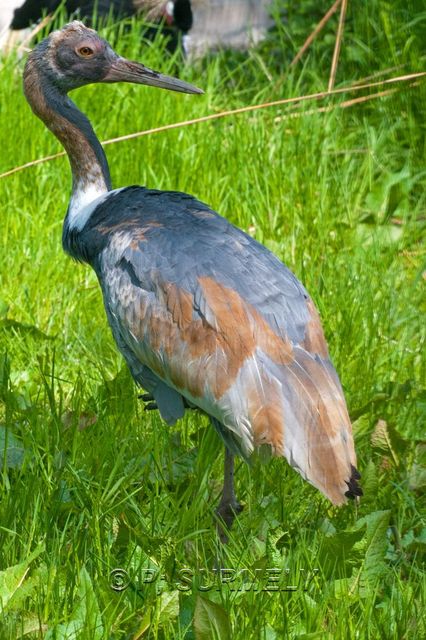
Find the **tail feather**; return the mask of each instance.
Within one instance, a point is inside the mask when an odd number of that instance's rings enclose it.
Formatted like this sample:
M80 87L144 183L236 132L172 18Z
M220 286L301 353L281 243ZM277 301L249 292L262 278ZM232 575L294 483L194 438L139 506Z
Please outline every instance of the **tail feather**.
M354 499L363 495L363 492L357 481L361 478L361 475L355 467L351 464L351 471L352 471L350 479L347 483L348 487L348 491L345 492L345 496L349 498Z
M329 360L309 353L300 346L294 349L294 361L290 364L279 368L278 378L281 384L283 403L283 428L284 454L290 464L306 479L316 487L335 504L342 504L349 498L354 498L363 494L358 484L360 475L356 469L356 459L351 424L342 390L337 376Z

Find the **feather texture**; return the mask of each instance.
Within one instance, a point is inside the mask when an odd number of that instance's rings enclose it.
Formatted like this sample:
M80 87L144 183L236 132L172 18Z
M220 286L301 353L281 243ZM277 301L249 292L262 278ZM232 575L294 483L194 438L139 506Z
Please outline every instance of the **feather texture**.
M261 446L268 445L274 455L283 456L306 479L319 489L336 505L357 494L356 463L351 426L341 385L330 360L318 313L304 288L290 271L267 249L194 198L175 192L161 192L131 186L107 198L95 208L85 228L73 240L71 228L68 239L75 252L81 250L96 270L103 290L106 309L114 336L136 380L152 393L164 419L170 424L183 415L185 399L210 415L226 444L246 458Z

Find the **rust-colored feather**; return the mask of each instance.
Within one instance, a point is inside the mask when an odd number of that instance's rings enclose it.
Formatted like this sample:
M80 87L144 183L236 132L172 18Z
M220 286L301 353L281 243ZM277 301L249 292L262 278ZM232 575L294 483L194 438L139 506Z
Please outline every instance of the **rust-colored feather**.
M342 504L349 497L360 495L357 479L356 462L351 425L340 383L330 360L318 313L311 299L306 300L306 319L303 339L298 342L290 340L283 331L278 336L258 309L248 302L235 290L210 277L202 276L197 279L198 293L192 293L171 282L157 282L156 298L146 305L139 300L138 313L127 315L135 323L129 329L139 342L139 357L156 374L190 401L218 420L237 437L242 455L247 457L261 445L270 445L273 455L284 456L292 466L335 504ZM119 309L126 305L122 299Z

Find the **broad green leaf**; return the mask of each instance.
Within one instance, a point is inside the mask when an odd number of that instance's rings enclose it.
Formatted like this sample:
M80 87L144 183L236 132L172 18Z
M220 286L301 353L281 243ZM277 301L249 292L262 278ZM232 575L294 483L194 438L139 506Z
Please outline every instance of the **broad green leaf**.
M336 528L328 518L324 518L321 523L320 528L320 530L324 535L329 536L334 535L336 532Z
M416 552L417 556L419 559L426 555L426 527L423 527L417 537L412 529L407 532L403 537L401 541L401 546L407 551L412 552Z
M367 527L366 535L361 547L364 554L361 565L355 576L351 591L354 591L357 587L362 597L368 595L374 587L380 577L385 573L387 568L384 560L386 552L388 546L387 533L390 517L390 510L374 512L359 520L357 524L360 527Z
M350 576L352 572L352 565L349 561L353 547L357 543L365 536L365 524L353 530L345 530L337 532L324 538L323 545L320 553L318 557L320 563L325 574L331 576L337 571L340 576L345 575Z
M374 212L376 220L384 222L391 216L395 216L401 208L406 210L407 206L407 195L414 184L408 167L404 167L400 172L385 174L381 181L378 181L369 192L366 197L365 202L368 211Z
M0 318L2 319L6 317L9 309L9 305L2 299L0 299Z
M13 434L10 429L6 430L6 426L0 425L0 468L3 468L5 463L8 469L16 468L20 468L24 458L25 450L20 441Z
M400 465L400 456L405 450L407 446L407 442L397 433L395 429L388 425L386 421L379 419L371 435L371 441L372 447L384 454L392 458L392 459L396 465Z
M49 571L45 563L30 571L31 573L22 583L8 604L8 611L15 611L24 610L26 605L26 599L33 596L35 592L39 589L41 585L45 586L48 582L49 576Z
M78 640L81 636L84 630L84 626L81 623L81 621L75 620L71 620L65 624L60 624L53 628L48 631L45 637L45 640Z
M198 594L196 601L193 624L196 640L224 640L232 637L231 631L231 627L228 614L221 605L215 603L199 595Z
M132 638L132 640L140 640L148 629L150 628L152 620L152 612L151 610L147 610L144 614L143 616L140 624L137 631Z
M133 640L139 640L148 630L152 624L155 617L158 624L175 619L179 613L179 591L175 591L162 593L157 602L155 612L153 613L148 610L143 617L137 632L133 637Z
M418 491L426 488L426 443L421 442L416 446L413 465L410 470L408 478L409 478L409 486L411 490Z
M53 340L54 338L48 335L41 330L37 327L33 325L25 324L15 320L11 319L4 319L0 321L0 329L2 329L15 332L21 335L29 335L34 338L37 338L47 340Z
M0 572L0 612L4 612L8 605L12 599L22 586L24 582L32 561L41 554L44 549L44 545L40 544L28 557L24 562L10 567Z
M378 478L377 473L376 466L372 460L370 460L367 465L362 472L362 487L363 491L362 504L363 506L368 503L374 500L377 500L378 482Z
M411 469L409 475L409 485L410 489L414 491L418 491L426 489L426 468L422 465L415 463Z
M192 592L188 594L181 593L179 597L179 625L180 629L184 634L185 640L194 640L195 638L194 632L192 626L192 624L194 613L196 596Z
M285 558L278 548L277 543L283 536L286 532L280 527L276 527L276 528L268 530L266 540L266 551L271 568L272 567L281 567L284 561L285 563Z
M395 455L393 451L389 436L387 423L383 420L378 420L375 426L371 436L371 443L373 447L379 450L384 453L389 454L389 453L393 456ZM399 459L394 458L396 463Z
M60 624L48 631L45 640L77 640L80 638L90 638L92 640L102 640L104 629L99 607L90 576L85 567L82 568L79 575L79 583L77 595L77 602L69 620L65 624Z
M351 586L352 582L350 578L343 578L334 580L333 584L334 592L334 596L338 599L342 600L346 600L350 597L354 597L355 595L351 590Z
M363 242L365 246L376 244L382 245L384 247L391 247L401 239L403 235L403 230L400 226L388 225L372 226L364 224L359 224L357 227L357 235L360 242Z
M160 602L157 609L158 615L160 621L169 620L173 619L177 617L179 613L179 590L174 590L176 591L162 593L160 597Z
M27 617L23 620L22 629L20 628L18 633L17 638L22 638L29 634L35 634L31 637L44 637L44 633L48 632L48 625L41 623L39 617L33 615L32 617Z
M269 625L265 627L264 632L264 636L265 640L276 640L278 637L277 632Z

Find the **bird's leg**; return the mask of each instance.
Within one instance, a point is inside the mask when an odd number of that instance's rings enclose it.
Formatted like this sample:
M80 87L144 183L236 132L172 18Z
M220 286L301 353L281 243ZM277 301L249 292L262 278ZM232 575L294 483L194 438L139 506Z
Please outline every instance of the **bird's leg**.
M217 528L220 539L224 543L228 542L227 530L231 529L235 517L243 510L243 506L236 499L234 488L234 456L225 446L224 473L224 483L221 501L215 513L219 520Z
M157 410L158 408L153 395L149 393L143 393L145 394L138 395L138 399L142 400L145 403L144 410L145 411Z
M158 406L152 393L144 393L139 395L138 394L138 399L142 400L145 404L144 411L158 410ZM196 407L190 403L184 398L182 398L185 409L196 409Z

